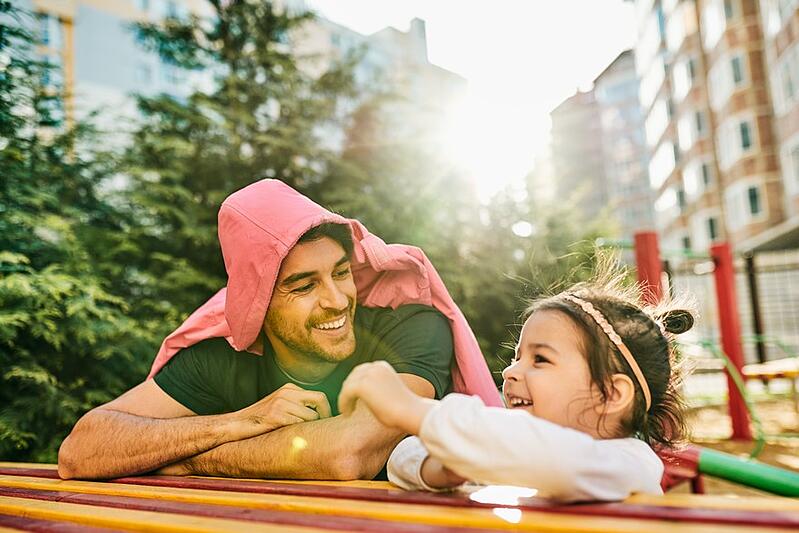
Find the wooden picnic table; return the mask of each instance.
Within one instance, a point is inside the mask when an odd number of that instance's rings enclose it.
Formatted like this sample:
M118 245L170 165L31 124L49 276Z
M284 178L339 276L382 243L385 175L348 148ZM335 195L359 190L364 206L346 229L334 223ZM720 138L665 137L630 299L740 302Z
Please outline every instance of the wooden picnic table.
M487 487L468 492L437 494L402 491L385 482L309 482L198 477L140 476L101 482L59 480L54 465L0 462L0 531L28 530L33 531L83 532L118 530L178 531L207 531L328 532L332 531L397 532L561 531L588 532L613 531L637 532L714 532L799 531L799 501L785 498L735 497L680 494L657 496L636 495L621 503L558 505L533 497L531 489Z
M799 414L799 387L797 383L799 376L799 357L791 357L787 358L774 360L759 364L751 364L743 366L743 375L746 380L753 379L768 380L780 378L788 379L791 383L791 392L795 410Z

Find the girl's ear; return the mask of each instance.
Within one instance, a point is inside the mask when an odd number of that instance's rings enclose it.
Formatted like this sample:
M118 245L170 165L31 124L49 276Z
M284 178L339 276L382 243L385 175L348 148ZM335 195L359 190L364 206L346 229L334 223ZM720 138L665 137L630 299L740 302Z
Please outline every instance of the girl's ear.
M635 394L635 385L630 377L621 373L617 373L612 376L608 395L604 406L606 414L624 414L632 405Z

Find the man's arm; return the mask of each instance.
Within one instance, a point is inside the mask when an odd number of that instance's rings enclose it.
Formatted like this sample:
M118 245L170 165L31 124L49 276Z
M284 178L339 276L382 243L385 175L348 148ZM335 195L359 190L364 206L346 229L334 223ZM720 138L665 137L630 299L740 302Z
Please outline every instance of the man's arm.
M250 439L227 443L177 464L164 468L159 472L167 474L199 474L238 477L256 477L310 479L371 479L380 472L393 448L404 435L403 431L388 428L380 423L367 408L359 406L350 414L282 428ZM416 394L429 398L434 397L434 388L428 381L415 375L401 374L402 379Z
M59 448L58 469L60 478L107 478L144 473L234 440L246 439L287 424L329 416L329 408L324 394L304 390L292 385L286 385L258 402L239 411L220 415L198 416L163 392L153 380L147 380L111 402L90 411L81 418ZM315 405L316 411L306 406Z

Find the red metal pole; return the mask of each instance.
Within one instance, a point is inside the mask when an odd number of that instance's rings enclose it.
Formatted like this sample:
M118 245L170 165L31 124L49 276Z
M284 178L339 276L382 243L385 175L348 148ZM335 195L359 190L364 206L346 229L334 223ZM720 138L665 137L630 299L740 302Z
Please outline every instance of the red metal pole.
M659 250L657 234L653 231L635 233L634 238L635 257L637 266L638 282L642 285L644 299L648 302L654 304L661 300L663 294L662 279L662 265Z
M736 297L734 264L730 247L728 243L720 243L711 246L710 252L715 264L714 274L720 325L722 349L741 374L744 362L744 356L741 341L741 331ZM739 440L752 440L752 435L749 423L749 416L743 398L731 376L727 373L728 390L729 392L728 407L733 429L732 439Z

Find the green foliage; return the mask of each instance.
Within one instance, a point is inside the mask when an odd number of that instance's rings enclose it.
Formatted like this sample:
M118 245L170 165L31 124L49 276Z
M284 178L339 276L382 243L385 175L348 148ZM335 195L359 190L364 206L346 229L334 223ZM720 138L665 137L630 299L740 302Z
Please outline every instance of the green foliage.
M113 294L102 272L102 250L122 239L124 219L97 193L102 178L110 174L112 159L97 149L85 156L86 148L97 145L90 128L84 125L54 131L53 101L61 96L38 83L48 66L33 59L30 36L24 31L26 15L3 2L0 6L0 56L9 59L0 71L0 200L0 390L0 458L54 461L57 447L76 420L85 410L120 393L142 377L154 339L128 316L127 302Z
M312 15L290 15L261 0L212 1L213 21L192 17L134 27L144 44L178 67L213 74L211 89L180 99L164 95L138 98L141 120L128 145L119 153L107 152L90 126L82 122L68 128L59 121L60 94L39 84L48 65L35 61L19 10L0 0L0 383L0 459L54 461L59 443L83 412L114 397L143 379L162 338L224 283L225 275L217 240L216 215L221 202L228 194L262 177L277 177L319 202L363 222L386 241L410 243L425 249L470 322L493 371L501 369L511 353L502 345L512 340L526 299L557 284L586 277L596 259L589 239L604 232L576 219L568 206L536 206L508 190L486 203L479 200L462 171L444 158L439 147L419 140L426 124L395 123L386 109L403 103L392 95L356 95L352 80L353 57L311 76L288 50L288 36L309 20ZM535 230L530 237L518 237L511 229L519 220L531 220ZM340 134L346 117L346 142L341 154L326 138ZM346 114L356 100L361 104L350 117Z
M340 98L353 95L350 63L333 64L328 70L314 77L303 70L287 48L288 36L311 18L310 14L290 15L267 2L244 1L240 2L211 2L215 14L211 21L191 17L184 20L168 19L163 25L145 24L137 26L140 40L166 60L186 69L201 68L216 75L211 91L196 92L183 101L164 95L153 98L138 98L143 121L125 155L124 170L131 180L127 199L132 218L137 222L130 235L142 255L126 257L140 280L130 298L136 300L135 310L143 317L172 308L171 320L194 309L224 284L225 274L217 241L216 216L221 200L234 191L264 177L277 177L310 194L325 187L326 168L335 155L324 145L322 137L338 129ZM163 309L151 309L155 303Z

